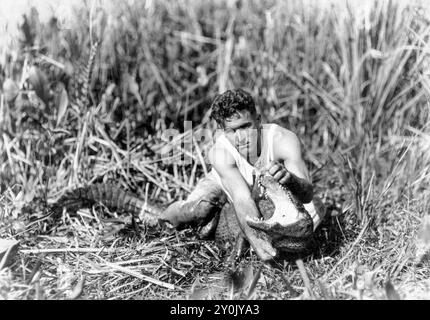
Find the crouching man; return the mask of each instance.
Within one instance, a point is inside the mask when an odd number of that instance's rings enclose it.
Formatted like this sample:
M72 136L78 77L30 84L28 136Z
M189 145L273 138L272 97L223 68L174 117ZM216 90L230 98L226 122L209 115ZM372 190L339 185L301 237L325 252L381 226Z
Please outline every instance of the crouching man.
M313 202L313 189L310 177L302 157L302 152L299 140L294 133L276 124L266 123L261 123L261 116L257 114L254 101L250 94L242 89L228 91L216 97L211 106L211 115L222 132L217 138L208 155L212 168L208 175L199 181L195 188L185 201L181 200L172 204L163 212L161 220L166 221L176 227L184 226L190 223L204 224L210 220L219 209L219 204L229 200L233 205L241 228L246 238L261 260L267 261L275 257L276 251L272 246L269 239L248 225L246 216L257 218L261 215L251 195L251 191L255 169L257 161L265 167L274 179L288 188L304 206L312 218L315 229L321 221L323 212L317 212ZM292 224L297 223L298 217L293 213L286 218Z

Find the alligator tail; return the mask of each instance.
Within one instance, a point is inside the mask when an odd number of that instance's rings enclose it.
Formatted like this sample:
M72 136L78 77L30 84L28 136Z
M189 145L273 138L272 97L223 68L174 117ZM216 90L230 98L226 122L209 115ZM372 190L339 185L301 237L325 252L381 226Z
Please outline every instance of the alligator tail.
M56 214L60 214L65 207L68 211L75 212L81 208L87 208L99 203L103 204L105 206L110 210L122 213L130 213L135 216L137 216L149 225L156 225L158 222L158 218L161 213L161 208L159 208L146 202L131 192L123 190L121 187L111 184L106 184L100 183L78 188L67 192L51 207Z

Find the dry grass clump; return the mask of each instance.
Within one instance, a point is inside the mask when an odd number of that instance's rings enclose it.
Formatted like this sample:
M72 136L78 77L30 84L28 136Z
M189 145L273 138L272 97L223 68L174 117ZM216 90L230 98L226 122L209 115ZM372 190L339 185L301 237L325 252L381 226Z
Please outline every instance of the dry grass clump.
M428 52L429 23L421 7L394 1L370 2L369 9L360 13L349 4L288 1L221 1L208 3L182 2L103 2L103 6L96 1L92 7L77 6L65 29L60 14L42 22L35 9L25 16L16 43L0 50L0 237L21 240L20 252L14 264L0 271L0 297L7 299L171 299L175 298L336 299L428 298L428 231L421 223L430 210L429 175L430 162ZM215 128L208 118L209 104L216 94L232 87L243 87L253 94L265 121L275 122L296 132L303 142L306 162L311 170L316 190L328 209L328 216L315 236L315 244L297 267L293 256L264 267L250 251L246 253L238 272L231 274L225 249L212 242L199 240L193 231L149 230L140 222L100 208L79 211L77 216L65 211L58 221L43 216L49 212L48 206L68 190L81 185L99 182L115 182L161 205L187 196L199 178L209 171L204 157L212 141L199 139L206 132L211 136ZM93 76L89 76L91 47L98 39L101 43L96 55ZM78 101L85 96L85 82L89 85L89 102L83 104ZM176 129L173 141L168 139L166 129ZM183 120L193 120L191 130Z

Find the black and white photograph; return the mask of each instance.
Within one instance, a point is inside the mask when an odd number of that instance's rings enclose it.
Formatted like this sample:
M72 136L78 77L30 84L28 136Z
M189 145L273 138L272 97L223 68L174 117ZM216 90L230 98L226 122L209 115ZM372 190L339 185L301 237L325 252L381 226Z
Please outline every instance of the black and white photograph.
M430 300L430 3L424 0L89 0L0 0L0 300L162 300L170 304L160 309L160 315L202 317L208 316L257 318L267 311L262 301L327 300ZM217 304L198 304L197 300L224 301Z

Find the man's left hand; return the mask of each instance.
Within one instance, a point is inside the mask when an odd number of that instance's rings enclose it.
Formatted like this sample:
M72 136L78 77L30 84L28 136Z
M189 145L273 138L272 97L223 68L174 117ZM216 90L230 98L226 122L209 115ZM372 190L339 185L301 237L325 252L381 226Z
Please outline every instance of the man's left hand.
M277 181L281 184L287 184L291 181L292 177L291 173L286 169L284 165L277 161L272 161L269 165L265 166L268 171L275 179Z

